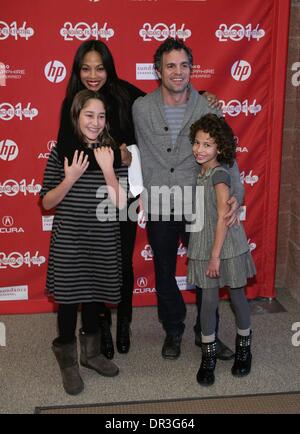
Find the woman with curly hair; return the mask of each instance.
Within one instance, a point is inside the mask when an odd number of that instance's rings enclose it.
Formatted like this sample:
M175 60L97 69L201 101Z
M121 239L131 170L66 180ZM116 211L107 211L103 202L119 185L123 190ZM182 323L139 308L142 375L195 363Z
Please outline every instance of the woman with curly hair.
M256 272L244 229L242 225L227 226L224 216L228 211L228 206L227 202L231 194L231 182L228 167L232 166L235 156L235 140L232 130L225 120L213 114L207 114L192 125L190 131L190 139L193 145L193 153L196 160L201 166L198 178L197 185L204 187L204 218L202 230L195 232L191 232L188 250L188 281L202 289L201 322L202 344L202 362L197 374L197 382L204 386L212 385L214 381L214 371L216 364L216 339L215 335L216 319L215 313L218 306L219 294L219 288L229 287L230 296L234 309L237 327L235 360L231 371L234 376L244 376L250 373L252 356L250 350L251 336L250 313L244 287L247 283L247 279L253 277Z

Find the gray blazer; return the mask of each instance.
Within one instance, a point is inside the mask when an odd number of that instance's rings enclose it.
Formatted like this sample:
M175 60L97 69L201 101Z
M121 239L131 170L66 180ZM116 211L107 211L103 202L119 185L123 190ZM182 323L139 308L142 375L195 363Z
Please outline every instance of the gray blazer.
M166 186L170 188L176 186L183 188L188 186L195 187L197 176L199 172L199 165L196 161L192 153L192 146L189 139L190 126L197 120L204 115L208 113L214 113L221 116L221 112L209 106L205 97L203 97L191 86L190 96L188 100L183 122L179 133L175 145L172 144L171 136L164 112L164 104L160 87L151 93L137 99L133 105L133 117L137 142L140 150L144 185L150 200L151 192L151 187L157 187ZM240 181L239 171L236 162L230 170L230 175L232 180L235 196L240 204L243 202L244 188ZM192 199L189 194L183 194L182 200L187 210L191 205ZM149 199L148 207L151 203Z

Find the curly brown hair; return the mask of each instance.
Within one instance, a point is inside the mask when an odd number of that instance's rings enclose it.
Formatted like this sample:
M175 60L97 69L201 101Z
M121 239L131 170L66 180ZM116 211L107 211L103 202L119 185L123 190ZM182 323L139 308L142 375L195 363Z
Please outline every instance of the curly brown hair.
M191 143L194 143L197 132L201 130L202 131L209 134L216 142L218 151L220 152L217 156L217 161L221 163L225 163L232 167L235 158L236 148L236 141L232 130L223 117L219 117L214 114L210 113L205 115L198 120L191 126L189 135Z

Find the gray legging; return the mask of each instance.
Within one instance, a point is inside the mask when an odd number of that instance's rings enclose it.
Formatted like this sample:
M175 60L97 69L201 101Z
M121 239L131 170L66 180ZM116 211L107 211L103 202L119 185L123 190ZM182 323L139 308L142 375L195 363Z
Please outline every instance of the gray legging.
M212 289L203 289L202 297L201 314L201 328L203 336L209 336L215 334L216 322L216 310L218 306L219 298L219 288L214 288ZM241 330L245 330L250 328L250 311L248 303L245 294L244 287L239 288L229 289L231 302L233 306L235 314L237 327Z

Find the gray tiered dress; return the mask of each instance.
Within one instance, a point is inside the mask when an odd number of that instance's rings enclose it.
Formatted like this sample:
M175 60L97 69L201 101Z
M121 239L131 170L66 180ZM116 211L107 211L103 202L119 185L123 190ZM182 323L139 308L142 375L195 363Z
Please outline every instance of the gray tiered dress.
M231 288L239 288L247 285L247 279L253 277L256 273L255 265L252 258L244 229L242 224L233 226L229 228L224 242L220 257L221 261L220 266L220 274L219 278L211 278L206 276L207 268L213 246L217 221L217 207L215 190L214 185L220 183L224 183L230 187L230 175L227 169L221 165L215 168L207 170L204 175L199 175L197 181L197 186L204 186L204 224L202 230L197 232L191 232L188 250L188 282L205 289L228 286Z
M97 302L118 303L120 299L120 287L122 283L121 252L120 230L118 221L99 221L96 214L101 200L97 191L99 187L106 185L103 173L100 168L96 170L87 170L76 182L60 204L56 208L56 212L53 225L49 257L46 287L48 294L52 296L56 302L64 304L88 302ZM40 194L42 198L49 191L57 186L64 178L64 169L55 147L50 154L44 177L43 186Z

